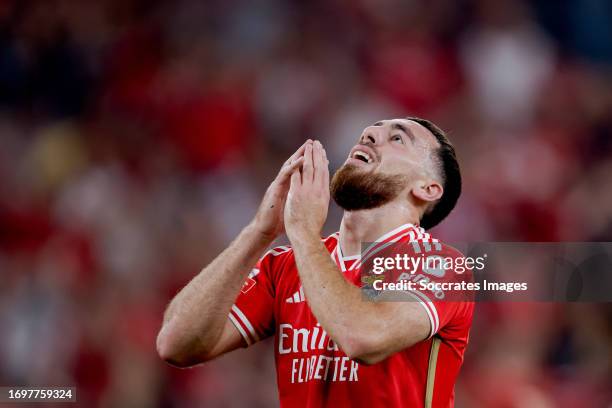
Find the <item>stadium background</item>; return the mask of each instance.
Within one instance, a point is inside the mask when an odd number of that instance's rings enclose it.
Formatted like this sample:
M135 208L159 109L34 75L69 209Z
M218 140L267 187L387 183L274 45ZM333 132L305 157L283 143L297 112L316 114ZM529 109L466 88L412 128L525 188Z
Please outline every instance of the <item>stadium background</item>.
M462 159L465 189L456 211L434 232L445 241L612 241L612 5L608 0L524 1L397 1L391 0L265 1L1 1L0 15L0 385L77 385L79 405L111 407L275 406L277 400L270 341L193 370L168 368L155 354L154 341L166 303L178 289L229 242L254 213L258 200L282 162L306 138L319 138L327 148L334 170L344 159L363 127L378 119L413 114L433 119L448 131ZM481 304L477 309L468 355L457 388L457 407L609 407L612 401L612 309L611 305ZM340 211L331 209L326 233L339 224Z

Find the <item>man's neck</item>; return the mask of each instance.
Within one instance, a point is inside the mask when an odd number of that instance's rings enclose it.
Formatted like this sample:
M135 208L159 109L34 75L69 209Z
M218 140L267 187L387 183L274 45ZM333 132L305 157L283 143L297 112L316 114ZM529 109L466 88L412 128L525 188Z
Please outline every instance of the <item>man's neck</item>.
M359 254L361 250L361 243L374 241L386 233L404 224L409 223L417 225L419 217L416 209L406 206L390 203L374 209L355 211L345 211L341 222L339 240L343 256L351 256Z

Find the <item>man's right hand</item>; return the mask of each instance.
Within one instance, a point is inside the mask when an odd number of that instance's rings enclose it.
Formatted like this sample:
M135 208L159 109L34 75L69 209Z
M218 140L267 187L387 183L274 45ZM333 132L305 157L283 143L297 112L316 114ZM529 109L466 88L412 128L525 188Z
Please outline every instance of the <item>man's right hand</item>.
M268 188L252 223L253 227L260 233L271 241L284 232L284 209L287 196L290 185L291 175L300 168L304 160L304 153L306 146L313 143L309 138L283 165L275 179Z

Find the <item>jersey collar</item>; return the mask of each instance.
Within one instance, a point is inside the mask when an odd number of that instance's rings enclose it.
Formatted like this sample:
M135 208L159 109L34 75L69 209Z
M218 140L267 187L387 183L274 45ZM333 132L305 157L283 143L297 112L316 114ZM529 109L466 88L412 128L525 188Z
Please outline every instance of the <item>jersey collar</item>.
M409 237L410 241L414 241L421 237L425 234L424 229L415 225L410 223L406 223L384 234L370 244L362 252L359 260L356 261L348 270L353 270L360 267L363 262L364 262L376 253L394 243L399 241L404 238ZM331 255L333 259L342 272L346 272L347 271L341 249L339 233L336 232L337 244Z

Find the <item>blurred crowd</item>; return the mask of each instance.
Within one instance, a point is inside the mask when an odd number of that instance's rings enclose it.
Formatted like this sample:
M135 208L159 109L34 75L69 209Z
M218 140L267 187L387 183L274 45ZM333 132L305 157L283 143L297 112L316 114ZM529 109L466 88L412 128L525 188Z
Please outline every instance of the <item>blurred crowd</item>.
M205 0L149 1L139 0L0 0L0 385L75 385L80 405L90 407L265 407L278 405L271 343L267 341L192 370L168 368L155 354L155 338L165 306L178 289L220 252L251 218L264 191L284 160L307 138L317 138L326 146L333 170L342 163L364 127L380 119L413 115L429 118L447 130L459 153L465 188L456 210L433 233L444 241L612 241L612 3L606 0L527 1L511 0ZM457 388L457 407L612 407L612 306L608 304L514 304L478 304L466 361ZM325 233L336 231L342 212L332 207Z

